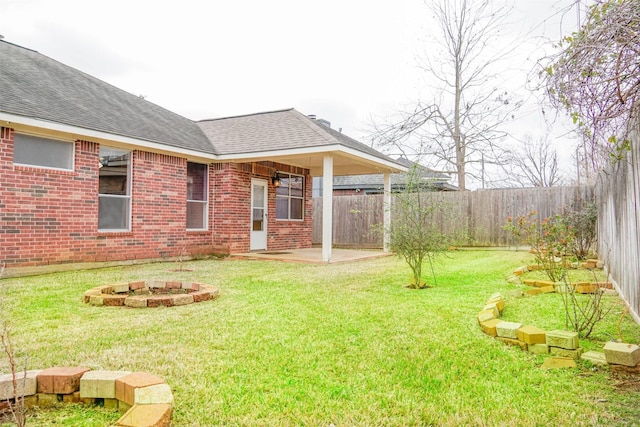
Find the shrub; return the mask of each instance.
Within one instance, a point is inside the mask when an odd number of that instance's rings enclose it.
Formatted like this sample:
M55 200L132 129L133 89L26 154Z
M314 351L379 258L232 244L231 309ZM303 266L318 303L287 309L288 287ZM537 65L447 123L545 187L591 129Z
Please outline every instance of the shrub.
M560 215L546 218L539 222L535 219L536 211L514 218L509 217L503 228L512 234L517 241L528 244L535 257L536 262L553 282L563 279L565 268L568 262L569 246L574 237L572 229L568 226L565 218Z
M567 226L571 228L572 232L572 239L569 245L569 249L574 256L580 260L585 260L593 250L596 242L596 225L598 214L596 202L592 202L585 205L579 210L573 209L566 212L563 215L566 220Z
M504 229L512 233L515 237L523 240L530 245L537 263L553 282L561 282L560 294L563 302L565 321L565 326L585 337L589 336L598 322L604 318L611 308L602 301L603 290L599 288L592 294L579 295L567 276L571 255L581 258L578 254L586 255L592 246L595 235L595 219L597 215L595 204L591 204L579 211L575 211L568 214L552 216L544 219L538 223L534 218L535 212L522 216L507 219Z
M389 231L391 242L391 249L406 261L412 272L410 288L424 288L428 286L422 275L423 264L428 261L435 286L436 278L433 263L435 257L443 253L450 247L464 240L461 229L454 227L447 229L443 224L445 219L449 222L456 217L451 208L436 192L430 191L418 169L414 167L406 176L405 191L394 195L393 213Z

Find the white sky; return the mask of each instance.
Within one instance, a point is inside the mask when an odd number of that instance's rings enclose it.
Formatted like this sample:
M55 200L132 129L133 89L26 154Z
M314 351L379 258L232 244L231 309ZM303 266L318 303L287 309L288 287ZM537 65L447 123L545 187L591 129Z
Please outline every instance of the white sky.
M330 121L334 127L363 142L371 117L389 114L424 93L416 58L434 30L429 10L421 0L188 0L175 1L151 0L120 0L100 1L78 0L0 0L0 33L7 41L30 48L173 111L194 120L252 113L293 107L305 114L315 114ZM505 76L505 82L524 92L526 74L540 54L540 36L558 40L561 28L567 32L575 28L575 14L566 15L562 27L557 17L546 20L562 7L573 4L575 0L514 0L513 25L504 36L527 35ZM536 135L545 124L531 104L520 113L519 138L526 132Z

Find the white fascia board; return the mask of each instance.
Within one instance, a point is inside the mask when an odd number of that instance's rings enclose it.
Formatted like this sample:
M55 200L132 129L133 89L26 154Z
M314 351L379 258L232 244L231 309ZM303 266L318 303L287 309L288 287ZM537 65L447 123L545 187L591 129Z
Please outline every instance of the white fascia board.
M86 138L91 141L94 140L111 141L116 143L169 153L181 154L188 157L204 159L212 161L217 160L215 155L168 145L125 136L73 126L45 120L16 115L0 112L0 125L6 124L8 128L13 124L17 124L74 135L78 139Z
M356 150L350 148L340 144L330 145L311 147L282 150L275 150L245 153L220 155L215 158L219 161L227 161L231 162L238 161L258 161L277 157L296 156L314 154L341 153L366 160L370 162L376 163L390 169L391 172L407 172L407 168L394 162L390 161Z
M398 164L392 161L390 161L356 150L352 149L348 147L340 146L342 148L338 151L341 151L347 154L358 157L367 159L368 161L372 161L383 165L391 169L390 172L405 172L409 170L406 167Z
M166 153L180 154L192 158L196 158L209 161L213 163L232 162L262 161L275 157L296 156L314 154L341 153L378 164L392 172L407 172L407 168L396 163L338 144L280 150L274 150L246 153L218 155L162 144L136 138L119 135L46 120L0 112L0 125L6 123L9 128L12 123L73 135L79 139L85 138L89 140L108 141L128 146L138 147Z

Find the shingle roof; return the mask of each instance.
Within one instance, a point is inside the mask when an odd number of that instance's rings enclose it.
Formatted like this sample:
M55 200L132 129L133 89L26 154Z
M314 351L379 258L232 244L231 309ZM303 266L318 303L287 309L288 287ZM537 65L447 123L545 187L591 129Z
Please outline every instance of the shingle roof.
M0 111L12 114L74 126L206 153L214 154L213 148L198 126L190 120L39 53L4 41L0 41Z
M218 154L233 154L294 149L340 145L396 164L396 161L374 149L343 134L325 125L320 121L312 119L291 108L287 109L240 116L203 120L197 123L211 141Z
M235 155L239 158L254 153L258 156L280 150L288 154L292 150L322 152L324 147L329 151L355 151L347 154L353 158L374 158L373 163L382 163L398 165L394 160L367 146L315 121L293 109L284 110L195 122L32 50L0 40L0 113L60 124L160 144L165 146L194 151L211 157L224 156L227 161Z
M354 139L341 132L334 129L329 126L325 125L322 120L315 120L309 119L314 123L338 141L343 145L353 149L367 153L374 156L381 157L385 159L405 166L405 165L390 157L383 155L378 151L369 146Z

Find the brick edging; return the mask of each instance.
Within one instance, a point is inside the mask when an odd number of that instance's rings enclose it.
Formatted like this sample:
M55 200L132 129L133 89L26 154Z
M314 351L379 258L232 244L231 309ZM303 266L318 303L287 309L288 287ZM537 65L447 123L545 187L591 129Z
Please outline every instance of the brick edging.
M163 281L156 280L147 282L143 281L123 282L107 285L97 286L84 292L84 302L96 306L126 306L134 308L156 307L163 306L169 307L188 304L216 299L220 295L217 287L211 285L195 282Z
M567 358L587 360L596 365L620 365L640 369L640 347L634 344L611 342L607 342L604 347L604 352L586 351L579 346L578 332L557 330L547 332L537 327L516 322L508 322L500 319L505 306L505 301L501 293L494 293L486 302L483 308L477 316L478 323L483 332L509 345L520 347L522 350L531 352L535 354L550 354Z
M583 294L594 293L599 289L610 290L614 289L612 282L589 281L573 282L569 283L546 280L521 279L521 276L532 271L537 271L542 269L540 265L535 264L522 266L513 270L512 274L507 277L508 282L516 284L524 284L533 288L523 292L528 295L535 295L545 293L562 292L566 286L572 286L575 290L575 292ZM602 261L594 259L590 259L583 263L572 263L567 265L572 269L584 268L587 269L602 269L603 265Z
M145 372L91 370L85 367L53 367L41 370L33 370L22 373L16 373L19 397L24 397L25 407L50 407L61 403L78 403L96 405L126 411L116 422L114 426L123 427L147 426L152 427L170 427L173 404L173 396L170 388L162 378ZM0 375L0 400L9 401L15 398L13 390L13 374Z

